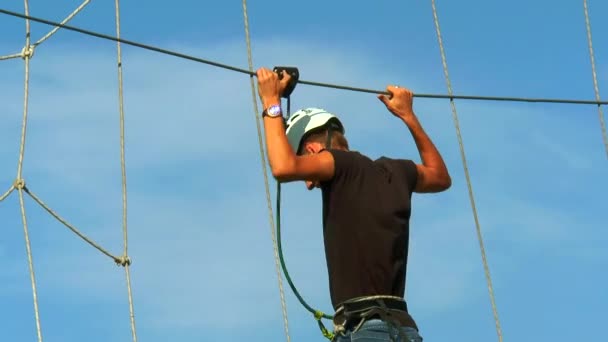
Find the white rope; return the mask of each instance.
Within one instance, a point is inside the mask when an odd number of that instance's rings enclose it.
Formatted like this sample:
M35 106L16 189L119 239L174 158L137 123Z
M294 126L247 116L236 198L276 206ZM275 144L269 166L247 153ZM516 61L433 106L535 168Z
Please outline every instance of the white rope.
M26 19L26 43L22 53L22 57L25 63L24 92L23 114L20 147L18 160L17 181L22 181L22 169L24 156L27 126L28 107L29 99L29 74L30 60L33 54L29 53L32 51L30 43L30 21ZM25 4L25 11L26 15L29 15L29 7L28 0L24 0Z
M590 20L588 10L587 0L583 0L584 11L585 19L590 60L592 70L592 74L594 87L595 97L598 102L600 101L600 95L597 77L594 53L592 39ZM598 104L598 112L603 141L606 153L608 159L608 136L606 128L602 106Z
M19 201L24 233L33 298L36 327L38 342L42 342L42 336L34 267L23 193L27 194L39 205L57 220L86 242L102 253L111 258L119 265L124 266L126 274L133 341L137 341L136 335L130 275L129 268L131 261L127 253L127 210L126 179L124 151L124 124L122 67L120 43L117 48L118 64L119 98L121 149L122 183L123 201L123 229L124 251L123 255L119 257L115 256L83 234L55 212L38 197L26 187L25 181L22 177L27 130L29 95L30 60L34 55L35 47L48 39L58 31L60 27L56 27L35 43L31 44L30 20L26 18L26 44L20 53L0 57L0 61L20 57L24 60L25 68L23 113L21 137L18 160L17 175L15 182L0 198L0 202L4 201L15 189L19 194ZM61 25L65 24L80 12L91 0L86 0L62 21ZM118 37L120 34L119 0L116 0L116 26ZM25 15L29 17L29 5L28 0L24 0L25 10Z
M127 216L127 188L126 173L125 150L125 137L123 89L122 58L121 44L117 41L117 57L119 101L120 135L120 151L121 165L123 218L122 222L123 232L123 242L124 246L123 255L124 264L128 295L129 308L130 314L130 322L133 342L137 341L133 301L130 274L130 260L128 256L128 239ZM117 38L120 38L120 4L119 0L115 0L115 17Z
M53 210L37 196L30 190L24 185L23 189L30 197L44 209L54 218L65 226L82 239L103 254L113 259L117 264L121 264L121 258L115 256L96 243L92 240L82 233L75 227L68 222Z
M39 342L43 342L40 320L38 301L36 282L35 273L33 262L33 258L32 254L27 222L24 201L23 196L23 192L20 188L18 192L21 212L21 216L24 230L24 237L25 241L28 260L28 264L32 289L33 298L36 329L37 337Z
M255 120L257 128L258 139L266 196L269 217L271 236L274 252L276 270L283 316L285 333L287 341L290 341L288 316L282 280L282 276L278 251L278 247L275 230L275 225L273 217L272 205L272 201L270 193L265 153L264 152L262 132L260 122L260 118L253 74L253 67L248 17L247 4L246 0L242 0L247 51L249 71L251 72L250 81L251 86Z
M30 46L30 21L26 19L26 36L23 57L25 66L24 87L24 99L22 127L17 176L14 187L18 190L20 207L24 233L30 278L32 290L36 330L38 342L42 342L42 332L40 320L36 280L33 259L24 203L23 194L24 181L22 179L22 167L23 163L27 128L28 104L29 100L29 71L31 54L27 53L31 51ZM25 14L29 16L29 5L28 0L24 0L24 6Z
M15 189L14 185L10 187L4 194L0 196L0 202L1 202L7 198Z
M89 4L90 0L86 0L70 14L59 24L63 25L68 22L81 11ZM60 28L59 26L56 26L49 32L35 43L34 42L33 46L37 46L44 42L45 41L57 32Z
M70 14L59 24L64 25L68 22L74 17L81 11L90 3L90 0L86 0ZM30 45L29 50L33 49L45 41L57 32L60 28L58 25L49 32L35 43ZM21 58L25 55L22 51L21 53L17 53L9 55L4 56L0 56L0 61L5 60L17 58Z
M22 53L15 53L17 54L13 54L4 56L0 56L0 61L2 60L6 60L11 59L18 58L22 57Z
M498 338L499 341L502 342L502 333L496 305L490 272L487 260L478 216L473 193L472 185L466 159L463 140L461 135L458 117L456 107L453 98L450 101L453 117L455 127L459 144L461 157L465 174L468 190L470 202L472 208L481 255L491 302ZM435 0L431 0L433 16L440 50L444 74L448 92L450 96L453 95L451 83L448 71L447 60L443 45L437 12L435 4Z

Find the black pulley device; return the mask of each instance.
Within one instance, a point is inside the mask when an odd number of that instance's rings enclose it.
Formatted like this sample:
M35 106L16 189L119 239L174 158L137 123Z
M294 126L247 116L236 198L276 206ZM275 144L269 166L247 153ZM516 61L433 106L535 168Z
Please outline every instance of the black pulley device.
M288 73L291 77L291 79L289 83L283 92L282 97L287 98L291 95L297 84L299 79L299 70L295 67L275 66L273 71L278 74L280 80L283 76L282 72L284 71Z

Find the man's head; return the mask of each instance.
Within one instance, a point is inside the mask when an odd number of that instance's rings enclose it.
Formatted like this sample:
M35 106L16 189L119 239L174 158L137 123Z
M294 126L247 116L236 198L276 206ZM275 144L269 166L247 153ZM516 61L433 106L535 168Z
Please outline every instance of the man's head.
M296 112L286 121L286 135L291 146L297 155L315 154L320 152L324 149L329 148L348 150L348 143L344 135L345 131L341 121L333 114L318 108L306 108ZM306 180L307 189L311 189L320 185Z

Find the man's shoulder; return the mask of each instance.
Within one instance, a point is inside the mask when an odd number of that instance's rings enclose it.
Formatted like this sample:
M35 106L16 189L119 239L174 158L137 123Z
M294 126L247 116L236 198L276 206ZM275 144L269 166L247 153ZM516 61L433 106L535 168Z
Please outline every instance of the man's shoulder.
M330 152L335 159L342 160L347 160L350 162L372 162L373 160L367 156L358 151L353 150L331 149L327 149L326 151Z
M329 149L325 149L325 151L327 151L333 154L337 154L350 156L354 156L359 155L364 156L359 151L353 150L347 150L335 148L331 148Z
M398 158L385 156L383 155L374 160L376 163L397 164L415 164L415 163L412 159L406 158Z
M351 163L357 163L366 164L371 166L375 165L379 166L398 167L398 168L415 166L415 163L410 159L399 158L391 157L384 155L374 158L367 155L359 151L353 150L327 149L333 155L334 159L337 159L341 161L347 161Z
M397 177L407 184L408 189L409 192L413 192L415 187L418 180L418 171L416 163L412 159L400 158L392 158L383 156L375 160L379 163L388 169L391 174Z
M334 175L333 180L346 178L359 177L367 171L364 171L374 167L374 162L367 156L357 151L338 149L327 149L324 151L331 154L333 158L334 168Z
M337 168L350 168L355 167L365 169L380 169L391 172L395 172L408 174L412 177L412 173L416 173L416 164L412 159L391 157L384 155L382 155L376 158L373 158L359 151L351 150L330 149L326 150L331 153Z
M378 161L382 160L391 162L396 161L409 160L411 160L405 157L395 157L386 155L382 155L377 158L374 160Z

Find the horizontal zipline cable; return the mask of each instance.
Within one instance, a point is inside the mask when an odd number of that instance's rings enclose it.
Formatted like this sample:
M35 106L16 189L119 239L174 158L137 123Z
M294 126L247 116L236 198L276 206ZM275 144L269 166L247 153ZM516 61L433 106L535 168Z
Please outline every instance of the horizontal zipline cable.
M122 43L128 45L169 55L238 72L252 76L256 75L251 71L245 69L200 58L185 54L161 48L127 40L63 24L6 10L0 8L0 13L49 25L56 26L69 30L96 37ZM452 99L521 102L548 103L579 104L608 105L608 101L539 98L508 97L490 96L458 95L430 94L414 94L414 97L423 98ZM298 83L307 85L338 89L360 92L390 95L385 91L331 84L327 83L299 80Z

